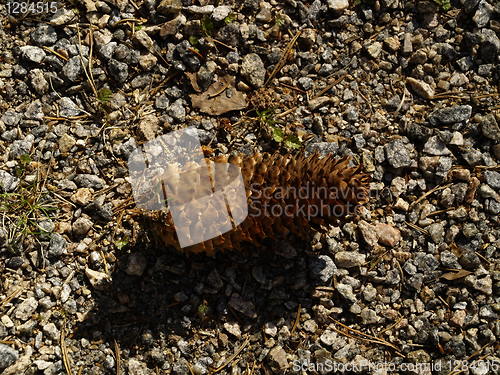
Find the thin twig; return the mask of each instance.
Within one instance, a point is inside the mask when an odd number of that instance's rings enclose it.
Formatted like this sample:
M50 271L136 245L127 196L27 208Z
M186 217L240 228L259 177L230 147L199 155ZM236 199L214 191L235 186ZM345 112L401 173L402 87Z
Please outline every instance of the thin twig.
M450 207L450 208L434 211L428 214L427 217L438 215L455 209L455 207Z
M339 83L348 76L345 74L343 75L334 81L330 84L329 84L319 92L313 96L313 99L321 96L333 87Z
M489 264L491 263L490 261L481 254L479 252L475 251L475 254L479 257L484 261Z
M299 304L298 307L295 321L290 332L290 336L294 336L293 335L300 321L301 304Z
M473 96L473 99L482 99L488 97L499 96L500 94L500 93L490 93L486 94L482 94L475 96Z
M7 304L12 300L21 294L22 290L22 288L17 288L17 289L13 291L13 292L0 302L0 308L1 308Z
M403 88L403 93L401 101L397 108L396 113L399 113L403 105L406 98L406 94L408 93L409 95L409 92L406 87L405 85Z
M451 186L453 184L446 184L448 185L440 186L438 185L425 193L420 197L409 205L410 209L413 207L428 196L437 191L439 191L447 188Z
M84 59L82 51L82 42L81 38L80 29L77 24L77 32L79 44L79 55L82 67L84 71L86 77L91 87L95 97L97 98L98 96L97 90L95 86L94 81L92 77L87 70L87 68L84 63ZM91 27L88 29L90 30L93 28ZM91 56L89 56L89 61L91 58Z
M43 118L47 120L58 121L68 121L77 120L89 117L88 113L83 115L69 117L59 116L55 117L51 116L43 116Z
M48 47L44 46L42 48L47 51L53 54L66 61L69 61L69 58L63 55Z
M426 235L429 235L429 232L427 230L420 227L415 224L414 224L410 222L405 221L405 225L406 224L412 228Z
M269 76L265 82L264 86L267 86L275 76L283 67L288 59L291 51L302 31L303 30L298 30L294 37L291 40L286 47L280 59L270 75Z
M61 353L63 362L67 375L73 375L73 373L71 367L70 359L68 353L65 341L66 320L65 320L61 329L60 334L60 341Z
M279 84L283 86L292 90L294 90L303 94L307 94L305 93L307 92L297 87L286 84L287 83L280 82Z
M216 92L208 95L208 99L211 99L221 94L229 87L229 83L227 82L225 82L222 88Z
M382 330L382 331L378 333L379 336L398 325L404 318L405 317L400 317L398 320L391 325Z
M450 307L448 303L440 296L438 294L437 298L449 309Z
M233 47L214 38L210 37L206 39L210 42L213 42L221 45L233 51L235 51L237 50Z
M191 375L195 375L193 368L189 362L187 361L185 362L188 368Z
M245 341L235 352L226 362L217 368L212 371L212 374L219 372L233 362L234 360L247 345L249 344L250 340L248 337Z
M329 317L335 324L339 325L343 328L347 330L347 333L335 327L333 327L336 332L344 336L362 340L365 341L383 345L394 349L397 353L403 357L405 357L396 346L384 340L368 334L362 332L347 326L338 321L331 317ZM354 336L348 332L350 331L359 336Z
M276 118L280 118L284 117L297 109L296 105L295 107L293 107L283 112L276 115Z
M116 22L115 25L117 25L128 22L141 23L143 23L147 21L147 20L142 18L138 19L132 18L124 18L126 19L122 19Z
M121 375L121 353L119 345L116 341L115 339L114 342L115 355L116 365L116 375Z

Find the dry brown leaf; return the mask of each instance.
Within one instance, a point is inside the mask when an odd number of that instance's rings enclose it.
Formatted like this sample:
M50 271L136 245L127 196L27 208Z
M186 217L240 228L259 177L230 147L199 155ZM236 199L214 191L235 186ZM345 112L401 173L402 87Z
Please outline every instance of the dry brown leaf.
M192 94L190 95L193 107L198 108L201 112L213 115L219 115L230 111L243 109L247 107L246 95L242 92L236 90L234 83L235 83L235 77L227 75L216 82L209 87L208 90L200 94Z
M472 274L472 272L462 269L461 270L457 270L457 272L450 272L446 273L441 276L442 278L447 280L450 281L462 278Z

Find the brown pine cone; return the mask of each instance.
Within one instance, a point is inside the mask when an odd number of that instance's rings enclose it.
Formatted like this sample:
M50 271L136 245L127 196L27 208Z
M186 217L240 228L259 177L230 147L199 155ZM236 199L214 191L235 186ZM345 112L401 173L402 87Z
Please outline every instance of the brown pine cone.
M238 199L237 192L230 189L225 190L226 207L231 214L230 220L225 216L220 214L220 207L206 201L190 206L190 212L181 212L180 217L189 228L192 237L211 238L206 234L222 226L232 229L208 240L183 248L179 244L171 213L168 209L159 211L142 211L142 218L145 225L163 245L176 247L178 250L197 253L202 251L212 256L216 250L239 249L244 242L259 244L264 238L278 238L286 236L290 232L304 239L308 239L312 228L319 229L320 225L335 222L349 214L354 214L357 207L368 201L368 188L369 176L360 171L361 167L348 167L349 157L337 159L330 155L320 158L318 154L307 156L288 156L264 153L250 156L221 156L213 158L213 162L207 163L212 187L198 186L195 182L181 185L178 190L191 188L191 197L202 197L210 190L217 192L236 179L241 171L246 192L248 211L245 219L245 207L234 207L227 203ZM204 225L200 225L196 221L190 220L198 214L204 218ZM242 218L242 222L236 226L238 217Z

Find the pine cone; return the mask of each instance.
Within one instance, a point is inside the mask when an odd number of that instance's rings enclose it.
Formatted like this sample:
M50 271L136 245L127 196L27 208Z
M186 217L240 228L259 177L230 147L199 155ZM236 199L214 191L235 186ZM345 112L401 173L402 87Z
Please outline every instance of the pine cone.
M305 240L309 238L313 228L319 229L321 225L335 222L349 214L355 214L356 208L368 201L368 186L369 176L359 171L362 167L348 167L349 157L337 159L330 155L320 158L318 154L297 157L263 153L250 156L218 156L208 165L208 169L214 191L226 186L236 177L234 171L242 174L245 187L248 210L246 218L236 227L216 237L188 247L181 248L178 240L171 213L168 209L159 211L142 211L142 220L146 226L163 245L176 247L178 250L197 253L202 251L212 256L216 250L240 249L244 242L260 244L263 239L284 237L290 232ZM181 217L186 220L193 217L193 209L206 218L208 214L212 225L230 225L226 217L220 217L220 211L209 202L203 202ZM198 236L209 233L211 228L198 226L192 221L186 225L192 225L191 232ZM192 184L184 184L181 188L185 189L188 185L193 189L192 194L202 198L199 190L207 190L206 186L197 186L194 180ZM226 192L226 202L237 198L229 188ZM242 212L235 212L230 208L232 219L242 216ZM214 165L217 178L213 179ZM240 168L228 167L232 165Z

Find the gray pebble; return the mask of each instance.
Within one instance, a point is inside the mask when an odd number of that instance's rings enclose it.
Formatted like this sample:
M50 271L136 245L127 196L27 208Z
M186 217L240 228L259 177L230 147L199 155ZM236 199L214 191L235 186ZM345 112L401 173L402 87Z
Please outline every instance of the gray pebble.
M441 124L452 124L460 122L467 120L471 117L472 111L472 107L469 105L458 105L452 107L444 108L436 110L430 114L429 119L430 123L435 126Z
M364 265L366 261L366 256L360 253L351 251L340 251L335 254L335 264L340 268L350 268Z
M89 174L77 174L79 175L75 176L74 181L77 185L79 187L89 188L93 188L98 190L103 188L106 184L106 182L98 176Z
M14 317L24 322L25 321L29 319L34 313L38 307L38 301L33 297L28 297L22 302L18 305L14 312Z
M118 44L117 43L117 42L112 41L108 43L103 45L99 48L99 53L102 58L106 60L110 60L112 57Z
M218 6L213 10L212 15L211 15L214 20L214 21L218 22L223 20L230 14L231 10L232 9L228 6L222 5L224 6Z
M136 142L134 138L130 138L125 142L119 145L118 149L118 153L122 155L123 157L128 158L132 152L136 150L137 146Z
M104 203L104 194L95 200L86 207L86 209L93 218L97 220L101 220L107 222L113 220L113 207L111 202Z
M493 320L498 319L498 314L495 313L489 305L485 305L480 308L479 315L481 318L489 320Z
M48 254L50 257L57 258L61 256L65 253L67 245L67 241L60 234L56 233L55 233L51 235L49 244L48 249Z
M500 204L497 200L493 199L487 199L485 202L485 208L486 212L496 215L500 214Z
M452 153L451 152L446 146L437 136L434 136L430 138L429 139L424 146L424 147L423 151L428 154L433 155L440 156L445 155L449 155Z
M33 46L22 46L24 47L20 47L21 52L24 59L29 62L37 64L41 64L45 57L46 57L46 53L45 52L42 48Z
M465 161L471 166L475 166L481 164L483 159L482 153L479 150L473 149L470 150L465 152L462 155Z
M443 251L440 255L440 261L443 267L456 269L460 269L461 267L459 263L458 264L458 260L457 256L449 251Z
M155 99L155 107L158 109L164 109L168 108L169 104L169 100L167 96L163 94L162 94Z
M419 290L421 289L423 284L423 280L424 276L420 273L417 273L407 280L407 284L411 287L417 291L421 291Z
M210 132L202 129L190 128L185 129L185 133L193 137L195 137L199 139L201 144L205 145L209 143L212 139L213 138Z
M138 253L134 253L129 256L127 266L125 270L126 273L131 276L142 276L144 273L146 269L147 265L147 261L146 257L142 254Z
M34 69L29 72L30 81L31 85L36 92L41 95L45 93L49 90L49 84L45 78L45 77L42 70L40 69Z
M7 345L0 343L0 370L2 370L12 365L18 360L19 356L19 355L18 351Z
M358 113L357 109L353 106L349 106L346 110L345 113L346 119L349 121L354 122L358 120Z
M340 295L346 299L351 302L356 302L356 297L353 291L353 289L351 285L346 284L338 283L336 287L336 289Z
M19 183L19 179L18 178L13 176L7 172L2 170L0 170L0 190L7 193L11 192L15 190Z
M482 28L486 26L490 20L492 14L494 9L492 5L490 5L487 1L483 0L481 0L473 17L473 20L479 28Z
M482 276L470 275L465 277L465 284L482 293L486 295L491 295L493 291L492 288L492 280L490 276L488 275L484 277Z
M372 284L367 284L363 290L363 297L365 300L365 301L369 302L373 301L376 297L377 296L377 292L376 288L374 288Z
M500 173L496 171L490 170L488 170L484 172L484 177L487 184L492 188L496 190L500 190Z
M1 121L7 126L16 126L22 118L22 114L14 111L12 110L8 110L4 112L4 113L0 118Z
M104 367L109 370L113 370L115 367L115 361L113 356L111 355L107 355L105 358L104 363Z
M10 147L9 157L12 159L16 159L23 155L29 154L32 148L34 139L34 136L30 134L30 135L26 136L25 139L21 140L17 140L12 143Z
M186 117L186 111L183 104L184 103L183 99L178 99L170 105L167 111L168 114L179 122L184 122Z
M466 56L460 59L456 62L458 66L463 72L467 72L472 69L473 65L473 61L472 57L468 56Z
M302 89L307 91L311 89L313 86L313 81L311 78L307 77L302 77L298 79L298 84Z
M425 273L425 274L435 270L439 265L439 262L433 255L420 252L416 254L415 259L415 263L419 271Z
M479 257L476 255L474 251L466 250L465 250L460 257L458 261L463 268L470 271L474 271L481 265L481 261Z
M58 340L60 334L59 330L54 323L51 322L43 326L43 331L49 339L54 340L52 341Z
M325 255L321 255L312 259L309 265L309 270L313 278L318 279L325 283L332 278L337 268L334 262L329 256Z
M128 66L127 64L114 59L110 59L108 63L109 70L111 75L116 81L120 83L124 83L128 77Z
M443 242L444 236L444 230L445 224L444 222L440 222L438 223L434 223L425 228L429 231L429 233L434 243L439 244Z
M51 25L41 23L35 30L31 35L31 37L34 43L40 46L46 45L44 46L53 45L57 40L57 34L55 29Z
M497 35L495 31L490 29L484 28L481 31L481 42L480 46L479 53L482 59L487 63L494 63L498 57L500 50L500 40Z
M395 140L385 145L385 152L387 160L393 168L398 168L407 167L411 165L411 160L410 155L407 149L405 144L400 140Z
M338 143L334 142L317 142L309 144L307 147L306 145L306 150L308 153L312 153L317 152L321 155L334 154L334 155L338 153L339 149L339 147Z
M81 79L83 70L82 69L82 61L80 56L75 56L71 58L70 58L68 62L63 66L62 71L63 75L69 80L73 82L75 82L80 79Z
M374 310L365 307L361 312L360 316L363 322L363 324L377 324L380 320L381 319Z
M264 86L266 71L264 65L260 56L254 53L244 55L241 65L241 74L245 79L249 83L253 86L257 88Z
M481 117L480 124L481 131L484 136L494 141L500 141L500 128L493 114L488 114L488 115Z
M59 114L64 117L72 117L80 115L82 112L78 107L70 98L66 97L62 97L62 98L58 100L59 110Z
M31 120L43 120L44 115L43 108L41 101L37 99L30 103L27 107L25 112L24 113L24 117Z
M72 231L74 235L79 236L83 236L87 234L92 227L93 226L93 222L89 219L84 217L79 217L72 225Z
M336 12L341 12L348 8L349 6L349 4L348 0L328 0L327 2L328 8Z

